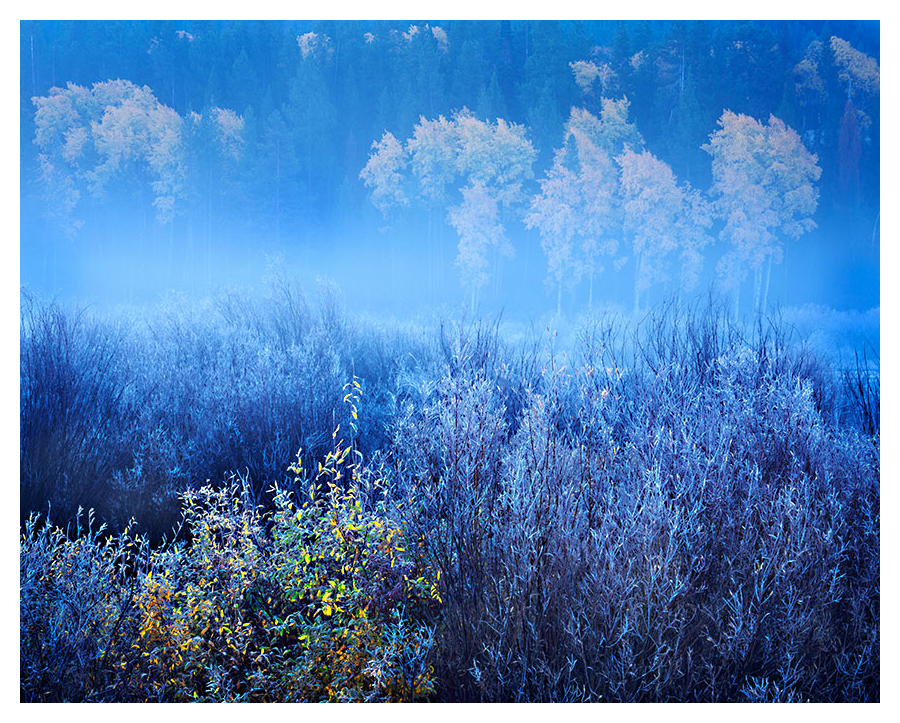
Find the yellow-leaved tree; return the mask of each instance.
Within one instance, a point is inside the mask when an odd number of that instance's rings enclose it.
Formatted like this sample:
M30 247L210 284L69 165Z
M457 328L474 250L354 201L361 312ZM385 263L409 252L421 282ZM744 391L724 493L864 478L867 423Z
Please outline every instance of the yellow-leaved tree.
M620 168L620 187L623 215L623 228L626 238L630 239L635 262L634 279L634 310L639 311L641 297L654 282L666 280L665 262L668 255L678 247L678 223L684 204L684 191L679 187L670 166L647 151L639 153L627 149L615 159Z
M626 239L630 240L635 262L634 275L634 307L636 312L641 306L640 301L653 284L669 282L672 256L678 253L681 259L681 290L690 291L695 287L702 269L703 250L712 240L707 231L712 222L710 205L702 193L686 184L680 186L669 165L646 151L639 153L627 149L615 159L620 168L619 192L622 206L623 231Z
M90 89L70 82L65 88L52 88L47 95L31 98L35 106L35 143L38 147L41 176L47 195L48 205L68 234L74 235L83 223L73 215L85 192L95 199L102 199L114 183L137 183L150 185L154 193L153 202L160 223L170 223L176 200L183 197L185 174L182 144L183 120L175 111L159 102L148 87L135 85L126 79L94 83Z
M442 208L447 208L447 219L458 234L457 260L462 285L474 307L478 292L490 280L492 260L495 278L499 277L502 257L513 255L513 247L506 238L503 218L512 214L524 199L522 184L531 177L536 153L522 126L499 119L492 123L478 119L464 107L448 119L441 116L431 121L422 116L414 128L412 137L403 144L387 131L380 142L373 143L373 151L360 175L368 187L372 188L372 201L384 214L409 202L404 189L407 181L415 181L418 196L429 210L429 243L433 241L437 227L436 214Z
M526 226L540 230L542 247L548 259L549 281L555 285L557 292L557 315L561 314L562 291L564 286L573 287L586 275L589 284L588 303L592 307L594 277L605 270L599 258L614 256L618 250L621 206L617 192L618 180L613 157L627 148L642 146L643 141L634 124L628 121L628 101L602 98L599 118L584 109L572 108L566 125L563 147L556 151L553 164L544 178L540 180L541 192L532 199L530 210L525 219Z
M784 239L796 239L817 226L811 217L817 209L818 190L815 184L821 174L816 155L808 152L796 131L772 115L766 125L746 115L725 111L718 122L719 128L702 148L712 156L714 210L724 225L718 236L732 247L720 260L718 271L724 287L734 292L735 316L739 314L739 288L749 272L754 275L753 306L757 311L765 309L772 264L782 261Z

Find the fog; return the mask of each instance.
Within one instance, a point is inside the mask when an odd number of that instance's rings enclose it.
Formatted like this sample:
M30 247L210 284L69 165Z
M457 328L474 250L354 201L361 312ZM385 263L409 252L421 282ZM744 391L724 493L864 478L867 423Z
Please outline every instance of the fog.
M21 701L864 702L880 698L880 25L878 21L23 21L20 26L19 593Z
M219 234L209 263L186 248L187 238L173 234L174 251L169 255L169 239L163 237L143 251L131 244L107 243L85 232L76 242L64 240L48 243L37 228L39 222L22 214L21 286L47 297L100 307L153 304L172 291L199 298L227 289L262 295L275 269L312 291L320 280L334 282L349 305L387 315L404 316L415 310L461 310L468 300L460 284L455 263L456 246L452 228L444 229L443 267L431 267L421 240L424 232L410 229L382 233L357 223L356 228L323 229L313 237L277 240L250 232L227 230ZM873 241L868 221L851 224L835 218L827 228L817 228L788 250L782 263L774 269L769 297L773 307L816 304L844 311L878 308L880 300L878 234ZM479 311L529 319L554 312L555 294L545 285L546 271L537 233L516 233L517 257L503 260L499 283L494 280L479 301ZM628 308L631 303L631 280L626 273L606 275L595 294L595 305ZM573 314L587 308L587 288L565 292L563 308ZM701 293L716 288L715 259L707 259ZM123 228L136 223L134 218L122 215ZM397 247L391 260L391 243Z
M152 304L173 291L192 297L214 295L225 288L260 295L275 270L307 288L329 279L351 308L400 317L422 312L454 314L475 303L477 313L529 320L558 312L571 316L591 308L633 309L641 216L661 191L625 194L617 153L628 147L668 169L679 189L693 188L711 205L692 284L679 278L683 242L675 237L647 274L640 309L672 296L722 293L754 309L754 273L771 264L764 281L767 309L808 305L862 311L880 306L878 22L372 22L39 22L21 25L21 285L42 296L101 306ZM766 127L770 115L783 120L820 171L808 178L813 204L784 211L771 206L792 189L771 187L764 212L782 216L731 235L708 144L726 110ZM580 169L573 112L582 109L607 127L606 100L625 102L623 140L609 147L607 174L618 187L594 234L607 249L578 256L592 232L527 221L559 150ZM440 119L459 126L461 134L512 128L529 148L513 185L458 154L423 169L412 142ZM386 133L403 149L394 177L360 177ZM482 182L497 208L480 218L463 204L463 190ZM737 284L723 271L728 253L741 255L742 275ZM645 245L667 235L666 220L649 219ZM468 238L451 219L454 208L470 214ZM550 199L556 206L583 215L570 199ZM645 210L626 218L628 201L645 203ZM798 234L786 229L789 221L807 224ZM466 247L478 257L460 262Z

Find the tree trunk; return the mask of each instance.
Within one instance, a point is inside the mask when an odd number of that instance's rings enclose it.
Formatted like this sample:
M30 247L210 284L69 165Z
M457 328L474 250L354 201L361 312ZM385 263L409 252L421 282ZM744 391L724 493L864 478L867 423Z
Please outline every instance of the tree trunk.
M500 298L500 294L502 271L502 256L499 247L495 245L494 250L494 270L492 282L494 299L497 300Z
M762 271L762 267L761 265L754 270L754 309L757 314L761 312L761 291Z
M396 311L400 302L399 289L397 279L397 266L396 259L397 255L396 248L396 239L391 231L392 235L389 244L389 252L390 280L392 292L392 301Z
M877 243L876 238L880 231L880 209L873 225L872 238L872 251L875 252Z
M276 227L275 231L276 239L276 244L280 244L280 154L276 152L276 163L275 194L275 223Z
M167 264L167 271L166 276L168 285L174 286L173 254L174 250L174 218L169 223L168 255Z
M435 246L435 212L433 208L429 208L427 221L428 225L427 238L428 242L427 257L428 279L428 297L429 303L433 305L435 300L435 290L436 268L434 248Z
M444 225L443 220L439 214L437 224L437 276L442 289L444 289L445 262L444 235ZM440 214L440 210L435 212Z
M634 296L634 311L635 313L639 312L639 301L640 297L639 288L640 275L642 263L642 252L636 255L635 262Z
M34 50L33 33L30 37L31 68L32 93L32 97L37 96L36 87L36 76L35 69Z
M192 296L196 293L195 280L196 282L196 270L194 266L194 225L195 213L192 208L189 216L188 223L188 245L187 254L185 260L185 272L189 281L189 288Z
M764 285L762 301L762 311L765 312L767 308L768 300L768 295L771 275L772 263L772 257L770 256L767 263L766 275Z

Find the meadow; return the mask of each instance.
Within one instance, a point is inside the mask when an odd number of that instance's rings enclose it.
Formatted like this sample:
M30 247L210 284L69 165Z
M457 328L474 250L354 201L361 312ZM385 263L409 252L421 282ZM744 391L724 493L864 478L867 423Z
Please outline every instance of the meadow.
M20 692L22 701L699 701L879 701L880 691L880 408L877 339L861 345L841 317L813 307L737 321L719 300L669 301L639 316L608 312L532 325L448 315L401 321L378 319L346 307L337 290L324 283L311 297L281 278L260 298L227 291L199 302L173 296L145 311L74 309L24 294L21 301L20 560ZM852 320L877 333L877 317Z

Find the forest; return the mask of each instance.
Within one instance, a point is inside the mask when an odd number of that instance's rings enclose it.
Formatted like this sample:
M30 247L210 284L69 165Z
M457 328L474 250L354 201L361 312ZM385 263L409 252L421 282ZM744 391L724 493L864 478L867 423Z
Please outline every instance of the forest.
M46 294L61 292L92 302L154 301L165 289L204 294L226 285L259 288L269 258L284 257L292 273L333 278L357 302L395 314L412 305L458 304L477 291L479 308L534 316L561 305L572 314L600 302L632 303L637 292L648 303L678 291L722 286L729 293L749 275L742 304L756 305L757 285L782 304L816 303L844 309L878 306L880 110L877 23L849 22L362 22L45 22L21 23L22 266L25 285ZM727 172L754 135L764 144L740 188ZM601 200L591 210L577 197L598 182ZM739 198L755 193L753 213L738 223ZM397 283L408 275L422 277L422 284ZM142 274L128 272L141 257Z
M879 21L41 21L20 23L20 698L21 702L354 701L513 702L878 702L880 695L880 31Z

